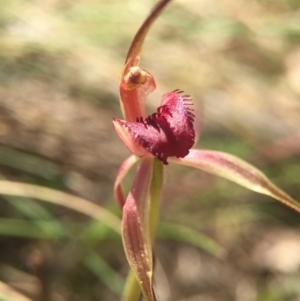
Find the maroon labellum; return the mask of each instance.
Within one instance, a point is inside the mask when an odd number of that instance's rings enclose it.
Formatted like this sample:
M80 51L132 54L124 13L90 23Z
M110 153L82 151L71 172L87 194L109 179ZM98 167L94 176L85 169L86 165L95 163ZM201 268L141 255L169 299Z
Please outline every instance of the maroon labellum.
M117 132L128 148L137 156L154 156L160 160L165 164L168 164L167 159L169 157L183 158L188 154L195 141L195 132L193 124L195 115L193 113L193 109L189 107L193 105L191 97L187 95L182 95L183 91L175 90L164 95L162 99L161 106L157 108L157 111L144 119L143 117L138 117L135 123L118 119L114 119L113 123Z

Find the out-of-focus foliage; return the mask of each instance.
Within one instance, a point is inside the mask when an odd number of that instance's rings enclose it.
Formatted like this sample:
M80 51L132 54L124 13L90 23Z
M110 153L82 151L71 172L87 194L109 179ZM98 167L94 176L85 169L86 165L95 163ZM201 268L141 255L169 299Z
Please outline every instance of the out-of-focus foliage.
M0 0L0 170L2 179L38 184L72 193L87 199L120 215L112 196L113 181L118 166L128 154L112 130L111 118L121 116L118 104L118 79L131 39L155 2L131 0ZM203 124L198 147L225 151L247 160L261 169L282 188L300 201L300 46L300 2L295 0L258 1L236 0L174 0L161 16L146 40L141 66L153 74L158 86L147 102L150 113L159 104L161 95L178 87L192 95ZM156 281L159 300L220 300L295 301L300 299L300 253L299 216L266 197L253 194L228 182L192 169L168 166L161 217L164 222L159 230L156 248ZM127 267L120 237L103 224L60 206L45 204L33 199L2 196L0 201L0 280L33 300L111 300L119 300ZM7 288L0 285L0 299Z

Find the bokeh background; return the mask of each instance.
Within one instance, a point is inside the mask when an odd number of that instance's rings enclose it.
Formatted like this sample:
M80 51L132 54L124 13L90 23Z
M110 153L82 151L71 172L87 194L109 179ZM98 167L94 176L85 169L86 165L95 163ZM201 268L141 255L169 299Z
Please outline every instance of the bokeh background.
M155 3L151 0L0 0L0 179L41 185L82 197L120 217L120 213L112 194L113 182L120 164L129 154L112 129L111 118L121 116L118 99L118 80L131 39ZM162 94L178 88L192 95L197 113L202 122L199 148L221 150L238 156L263 170L274 182L296 199L300 199L300 2L296 0L173 0L151 30L144 46L141 66L153 74L157 83L157 90L151 94L147 103L150 114L158 106ZM298 215L268 197L255 194L226 181L193 169L170 165L166 172L166 183L161 203L161 221L155 246L156 260L155 284L158 300L213 301L300 301L300 219ZM0 301L37 301L111 301L120 300L128 268L120 236L103 223L60 205L48 204L31 198L2 195L0 199ZM130 188L132 173L125 183Z

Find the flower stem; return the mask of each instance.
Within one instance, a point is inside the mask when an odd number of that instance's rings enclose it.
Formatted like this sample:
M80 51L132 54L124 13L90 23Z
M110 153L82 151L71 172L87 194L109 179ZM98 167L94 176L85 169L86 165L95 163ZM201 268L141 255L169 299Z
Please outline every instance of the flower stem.
M123 296L123 301L137 301L139 300L141 295L141 291L140 286L132 269L131 271L131 268L127 276L124 289Z
M163 164L159 160L155 159L153 165L153 175L150 188L150 209L149 224L151 240L154 241L156 228L157 227L159 210L160 198L162 188L163 184Z

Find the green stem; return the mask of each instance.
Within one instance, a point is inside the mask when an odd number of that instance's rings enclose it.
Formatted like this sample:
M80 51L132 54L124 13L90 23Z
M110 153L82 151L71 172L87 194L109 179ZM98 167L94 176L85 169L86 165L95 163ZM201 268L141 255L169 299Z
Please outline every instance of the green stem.
M134 270L130 270L128 274L126 279L125 284L123 295L123 301L137 301L139 300L141 295L141 291L140 286L133 271Z
M158 221L159 209L160 201L160 197L163 184L163 164L159 160L155 159L153 165L153 175L150 188L150 209L149 224L151 240L154 241L156 229Z

